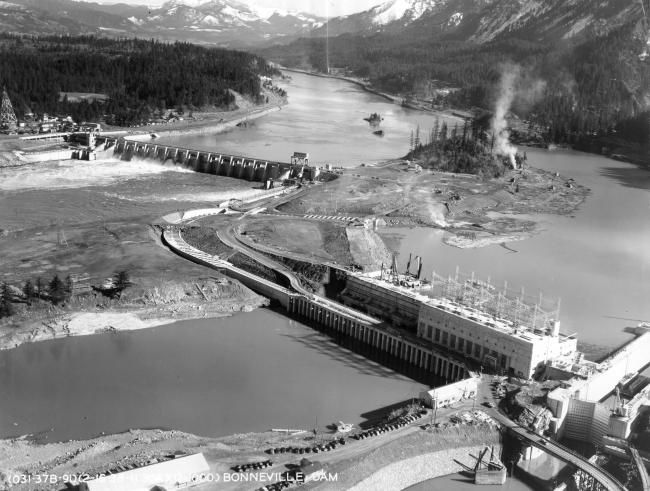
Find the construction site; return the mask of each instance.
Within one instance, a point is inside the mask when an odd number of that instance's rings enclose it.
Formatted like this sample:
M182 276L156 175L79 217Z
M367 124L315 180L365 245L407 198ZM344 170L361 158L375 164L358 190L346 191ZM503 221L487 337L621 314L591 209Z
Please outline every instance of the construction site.
M560 333L560 300L459 271L447 277L438 273L418 255L409 257L405 270L398 270L396 257L382 241L380 230L404 225L444 228L446 243L462 247L473 247L529 237L541 230L534 213L570 214L590 192L570 178L528 167L513 169L495 180L428 170L405 159L347 169L310 164L306 152L294 152L289 163L158 143L149 133L128 139L96 134L95 128L85 128L78 143L113 159L107 172L99 161L92 162L92 172L105 172L102 191L93 176L42 192L31 188L16 188L27 195L21 210L4 211L11 229L11 250L5 257L20 282L28 278L32 268L42 275L52 270L68 273L76 286L69 308L94 309L99 303L93 292L107 282L109 264L132 269L138 284L120 302L101 302L101 307L132 315L123 324L100 312L101 324L75 314L41 328L41 319L20 318L31 323L27 329L16 329L2 339L4 347L63 335L88 334L154 325L164 317L216 316L266 305L325 334L341 346L417 380L431 382L418 399L435 420L439 411L450 419L450 427L425 426L404 431L405 440L381 448L363 447L364 454L340 449L334 439L326 451L342 457L328 460L332 469L350 469L350 461L366 466L363 480L355 473L346 477L349 488L372 489L397 458L411 443L419 448L406 455L424 469L432 465L422 456L439 450L428 432L460 448L467 434L479 458L471 468L477 484L503 482L507 469L490 446L489 458L483 434L499 439L487 426L502 425L522 441L528 457L547 452L580 469L578 473L595 489L624 489L617 480L561 446L555 439L575 439L606 447L611 456L635 455L636 428L646 409L649 391L640 378L647 360L649 334L642 333L601 363L586 361L577 348L577 336ZM536 383L548 383L526 409L530 421L517 424L494 407L507 411L506 402ZM463 431L483 417L466 418L453 407L473 408L479 399L494 419L477 422L483 431ZM394 422L412 424L416 417L411 415L355 433L359 440L386 434ZM17 144L23 148L62 143L62 135L46 133ZM18 128L7 94L3 95L1 124L10 133ZM220 471L237 458L217 444L210 449ZM261 448L271 438L263 437L244 449L244 455L261 463ZM123 182L111 176L128 172L129 168L143 168L147 178ZM291 448L322 451L305 438ZM175 176L168 183L156 175L164 167ZM493 398L485 385L503 379ZM62 160L61 153L52 153L50 161ZM39 155L31 160L48 169ZM461 454L444 454L447 461Z

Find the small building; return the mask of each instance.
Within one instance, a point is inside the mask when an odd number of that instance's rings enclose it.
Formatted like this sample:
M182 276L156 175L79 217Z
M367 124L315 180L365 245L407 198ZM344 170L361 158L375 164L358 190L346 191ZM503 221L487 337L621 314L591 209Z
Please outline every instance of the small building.
M202 453L197 453L138 468L101 477L84 482L79 485L79 491L149 491L153 489L162 489L169 491L189 488L202 483L209 470L209 466Z
M473 398L477 395L479 377L471 377L466 379L429 390L420 392L419 399L427 406L433 408L439 408L448 406L459 401Z

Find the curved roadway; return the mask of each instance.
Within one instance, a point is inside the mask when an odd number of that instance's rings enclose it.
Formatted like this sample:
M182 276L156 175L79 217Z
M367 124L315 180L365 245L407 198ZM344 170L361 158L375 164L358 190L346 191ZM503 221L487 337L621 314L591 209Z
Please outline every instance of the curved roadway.
M532 432L520 426L504 415L493 409L489 411L491 416L518 436L536 447L565 462L573 465L593 477L605 489L609 491L627 491L625 487L615 478L611 474L555 441ZM288 268L246 245L241 242L232 228L228 228L217 232L217 236L224 244L288 278L293 289L313 301L331 309L337 310L348 315L352 315L367 322L379 323L379 321L354 310L315 295L304 288L297 277ZM208 257L214 261L215 257L199 251L197 258L205 261ZM193 248L186 244L179 233L178 237L189 249L184 252L189 253ZM206 214L213 214L215 210L205 210ZM200 218L200 215L193 215L192 220Z
M609 473L586 459L582 456L565 447L558 442L549 438L539 435L519 425L507 417L496 410L489 411L491 416L519 437L524 439L534 446L563 461L573 465L579 469L590 475L602 486L609 491L626 491L626 488L614 477Z

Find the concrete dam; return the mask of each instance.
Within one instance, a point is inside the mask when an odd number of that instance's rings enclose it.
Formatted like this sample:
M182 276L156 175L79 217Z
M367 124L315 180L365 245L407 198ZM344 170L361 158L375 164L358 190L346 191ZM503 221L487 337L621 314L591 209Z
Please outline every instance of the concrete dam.
M158 160L162 162L170 161L176 164L185 166L199 172L253 181L264 182L268 180L279 181L290 179L304 179L313 180L321 173L319 169L308 164L308 154L296 152L291 158L291 162L280 162L195 149L149 142L107 137L104 141L104 149L114 148L113 155L118 155L125 160L129 160L134 157Z

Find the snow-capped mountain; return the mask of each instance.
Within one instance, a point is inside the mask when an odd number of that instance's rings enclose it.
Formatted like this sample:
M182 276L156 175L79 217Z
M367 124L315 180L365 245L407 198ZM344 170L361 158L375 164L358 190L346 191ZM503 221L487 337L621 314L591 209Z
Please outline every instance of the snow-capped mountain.
M270 9L257 9L236 0L169 0L159 7L149 7L145 5L135 5L117 4L113 5L71 0L10 0L0 2L0 27L6 32L33 34L49 33L86 34L92 33L125 36L154 37L166 40L180 40L192 42L244 47L280 39L292 40L322 25L325 19L310 14Z
M252 44L257 41L279 37L296 37L322 25L323 19L306 14L268 9L257 9L234 0L170 0L158 8L150 11L146 17L131 19L139 28L152 30L161 28L188 33L193 37L201 36L207 39L208 33L212 33L212 38L221 42L228 41L237 44Z
M603 34L615 28L636 15L640 15L641 8L638 0L606 0L602 1L588 0L390 0L368 10L350 15L330 19L327 26L330 37L346 33L398 32L406 30L417 37L418 31L435 38L445 37L458 40L467 40L481 43L514 33L526 38L550 41ZM316 30L318 35L324 35L326 28Z
M394 21L398 21L411 22L421 17L426 12L436 5L436 0L391 0L368 10L372 17L372 22L376 25L384 25Z

